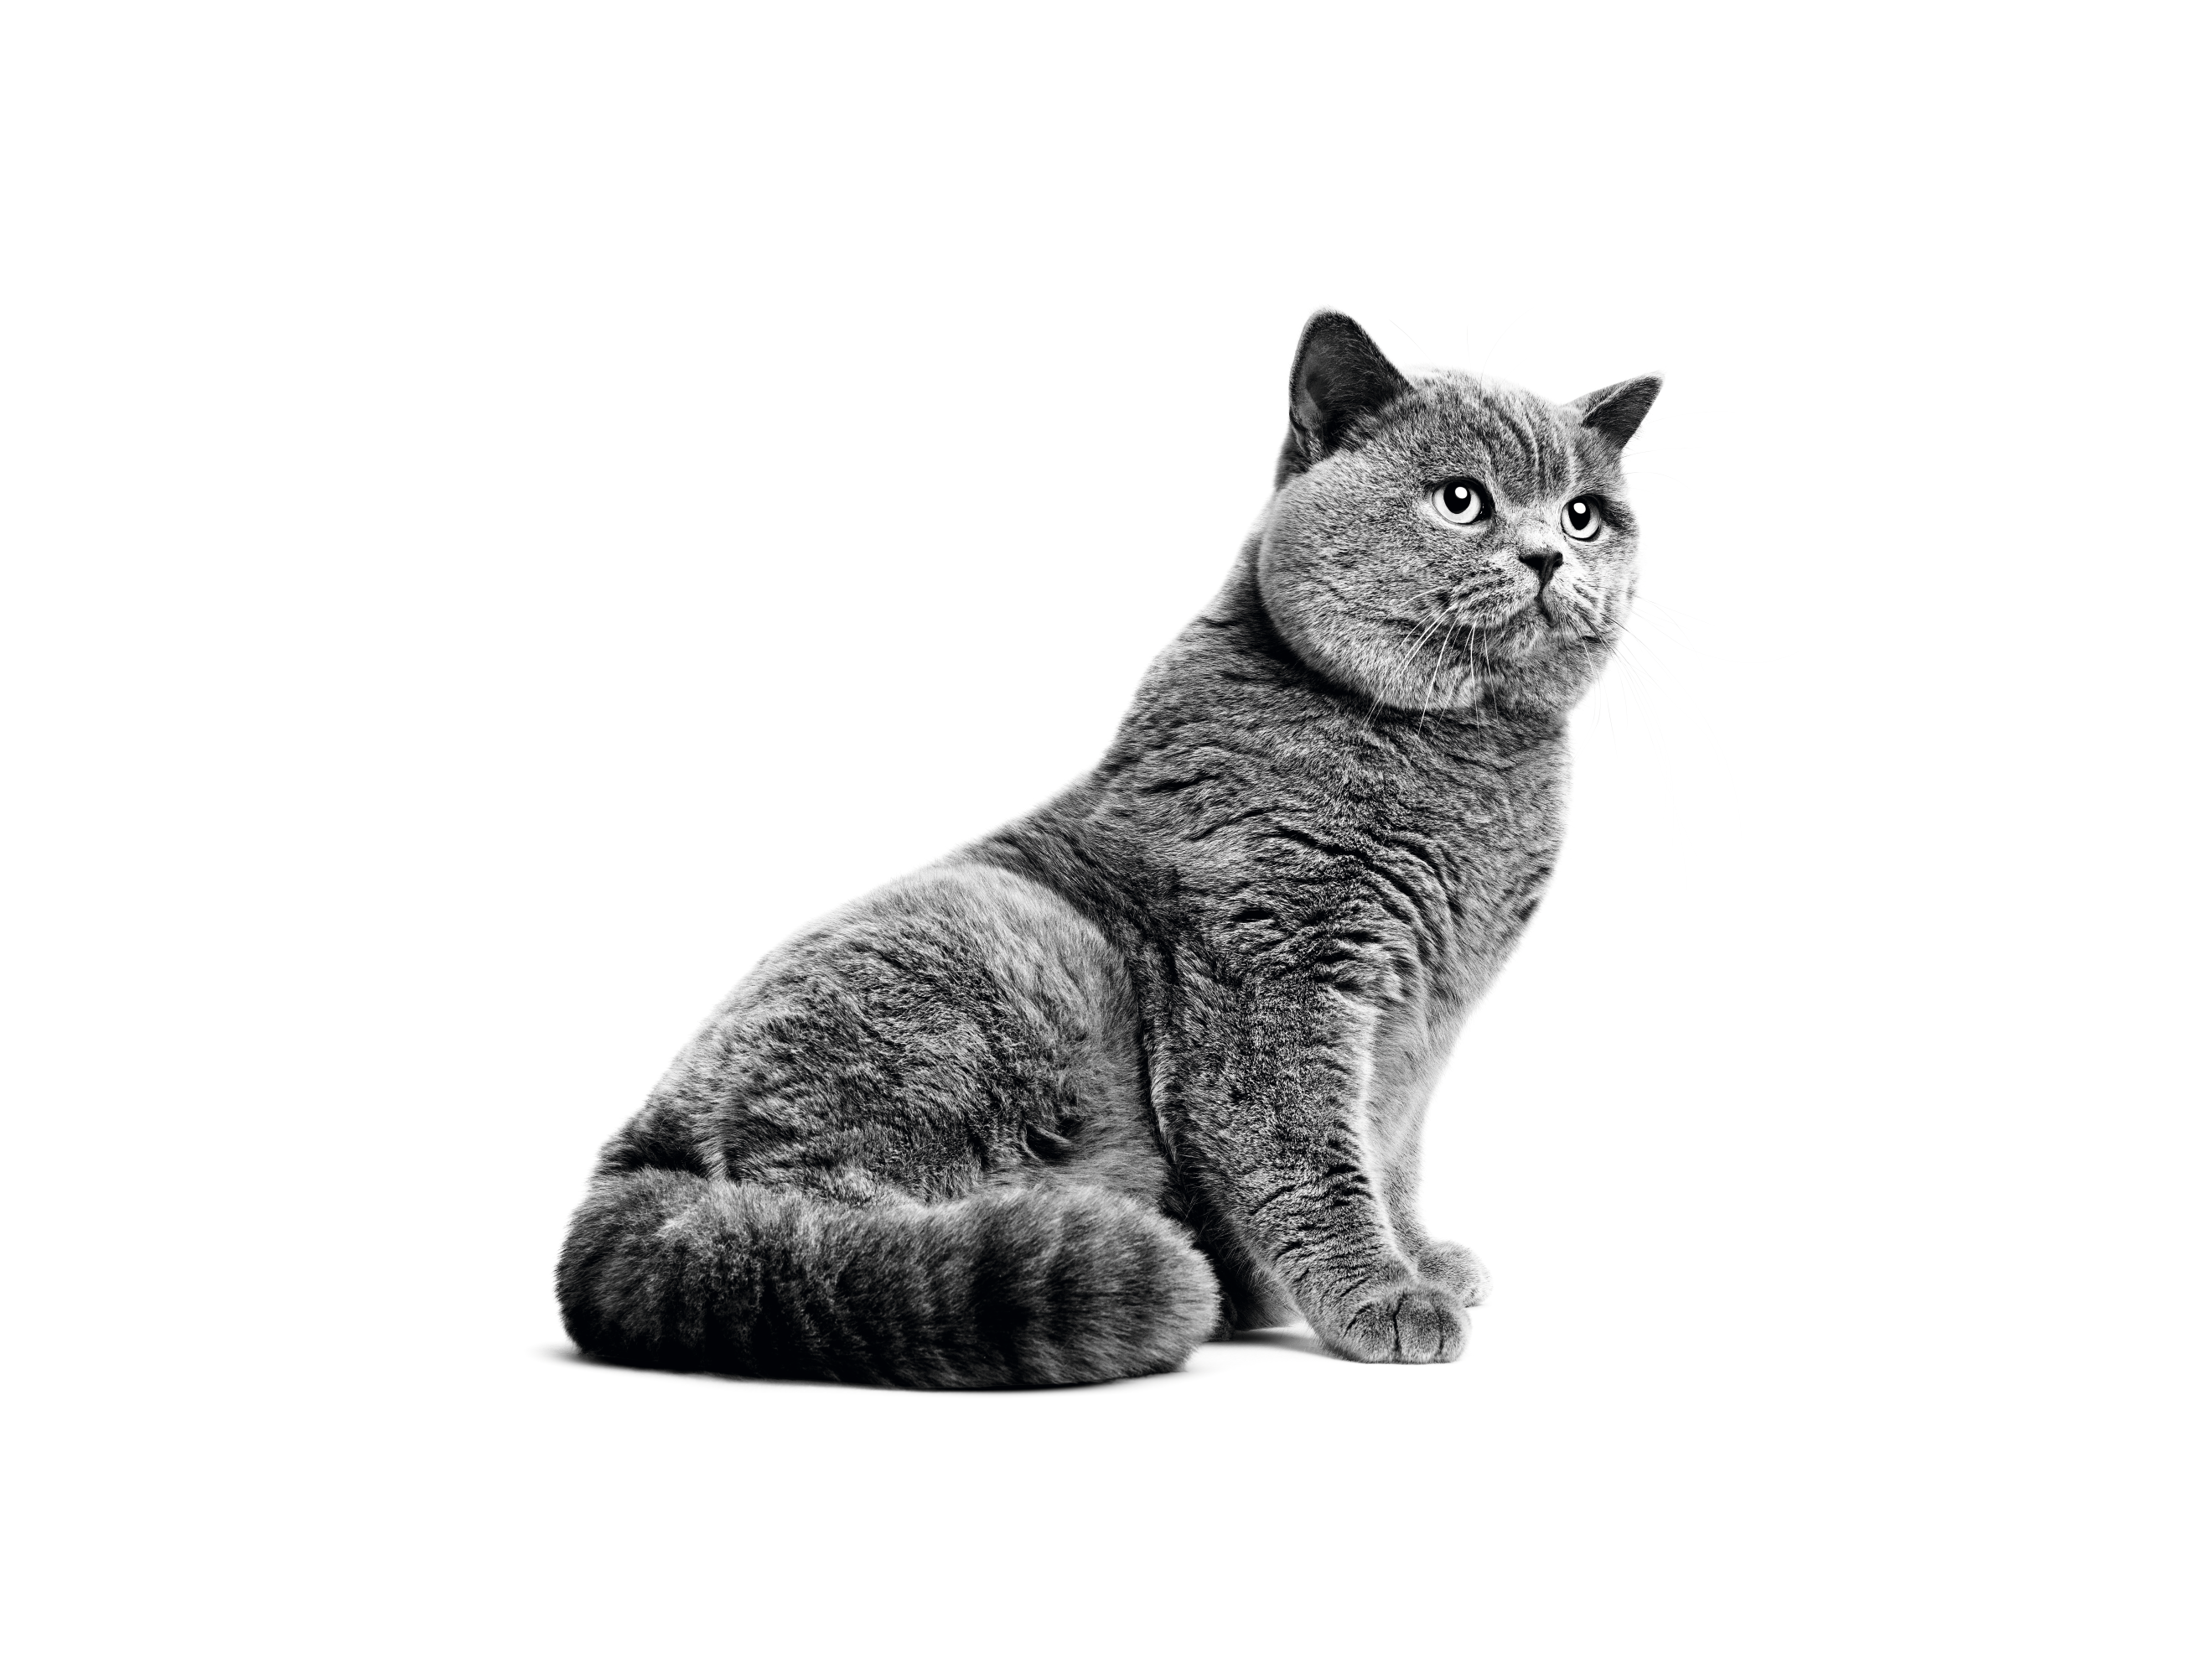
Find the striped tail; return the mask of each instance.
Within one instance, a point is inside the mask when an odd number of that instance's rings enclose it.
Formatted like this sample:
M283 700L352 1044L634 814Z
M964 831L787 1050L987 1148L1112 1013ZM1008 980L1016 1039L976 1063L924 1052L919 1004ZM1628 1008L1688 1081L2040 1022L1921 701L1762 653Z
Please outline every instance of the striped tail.
M651 1168L599 1177L572 1223L556 1277L565 1327L582 1351L629 1363L747 1375L952 1388L1069 1384L1174 1368L1218 1328L1222 1304L1206 1262L1169 1221L1135 1202L1101 1189L1062 1186L987 1191L936 1206L842 1206L794 1191Z

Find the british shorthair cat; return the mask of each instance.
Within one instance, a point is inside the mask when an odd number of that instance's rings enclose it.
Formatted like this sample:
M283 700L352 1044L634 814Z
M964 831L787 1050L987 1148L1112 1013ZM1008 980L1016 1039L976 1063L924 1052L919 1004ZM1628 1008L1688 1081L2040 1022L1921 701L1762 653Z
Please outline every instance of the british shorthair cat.
M1620 458L1659 390L1656 379L1626 380L1564 405L1455 371L1401 373L1348 317L1320 313L1298 342L1273 495L1216 599L1153 663L1110 749L1090 775L1028 816L815 923L773 952L720 1005L600 1158L562 1254L556 1287L569 1335L587 1353L640 1365L932 1387L1066 1384L1172 1369L1212 1335L1305 1319L1330 1350L1364 1361L1445 1362L1459 1356L1487 1276L1471 1250L1429 1234L1417 1205L1424 1108L1463 1020L1520 936L1543 892L1561 836L1568 714L1612 653L1635 588L1636 524L1625 501Z

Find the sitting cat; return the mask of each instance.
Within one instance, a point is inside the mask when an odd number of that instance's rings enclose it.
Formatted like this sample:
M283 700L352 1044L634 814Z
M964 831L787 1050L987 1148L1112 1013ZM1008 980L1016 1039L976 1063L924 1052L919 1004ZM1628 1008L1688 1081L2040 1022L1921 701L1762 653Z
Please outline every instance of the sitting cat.
M1400 373L1351 319L1320 313L1299 341L1274 495L1218 598L1153 664L1110 750L1091 775L1030 815L814 924L771 954L720 1006L600 1158L557 1270L562 1316L580 1349L627 1362L745 1374L954 1387L1071 1383L1172 1369L1212 1335L1305 1318L1332 1351L1363 1361L1450 1361L1487 1279L1471 1251L1429 1235L1417 1213L1418 1145L1425 1105L1459 1027L1535 909L1560 841L1567 713L1607 660L1634 591L1635 530L1618 466L1660 383L1632 380L1565 405L1454 372Z

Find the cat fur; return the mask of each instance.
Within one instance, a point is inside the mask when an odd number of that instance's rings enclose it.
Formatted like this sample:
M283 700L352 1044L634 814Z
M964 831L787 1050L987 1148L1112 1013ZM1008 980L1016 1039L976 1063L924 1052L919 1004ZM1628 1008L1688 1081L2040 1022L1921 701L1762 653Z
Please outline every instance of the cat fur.
M1362 1361L1453 1360L1488 1280L1471 1251L1429 1235L1417 1207L1421 1118L1460 1025L1523 930L1549 879L1563 828L1567 714L1610 655L1633 594L1636 537L1619 463L1659 383L1626 381L1567 405L1454 371L1400 373L1348 317L1320 313L1299 341L1275 491L1218 595L1152 665L1108 754L1088 776L1030 815L813 924L770 955L720 1005L600 1158L560 1258L556 1289L568 1334L586 1353L639 1365L923 1387L1028 1386L1097 1381L1174 1368L1212 1335L1304 1318L1333 1352ZM1428 506L1439 480L1482 480L1493 508L1479 526L1448 524ZM1562 528L1562 504L1579 496L1601 505L1601 535L1579 543Z

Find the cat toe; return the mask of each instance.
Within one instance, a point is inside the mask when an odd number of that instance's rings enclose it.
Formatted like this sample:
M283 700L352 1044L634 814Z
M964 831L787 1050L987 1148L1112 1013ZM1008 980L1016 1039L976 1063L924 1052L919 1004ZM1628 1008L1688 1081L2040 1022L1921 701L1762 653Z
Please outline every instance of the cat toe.
M1457 1359L1464 1349L1468 1328L1458 1292L1439 1285L1420 1283L1395 1288L1353 1307L1335 1331L1322 1334L1329 1346L1352 1359L1366 1362L1416 1364L1447 1362Z
M1418 1256L1417 1268L1424 1280L1449 1288L1459 1296L1463 1306L1478 1306L1486 1299L1492 1285L1491 1274L1475 1254L1464 1246L1444 1241L1435 1241L1425 1247Z

